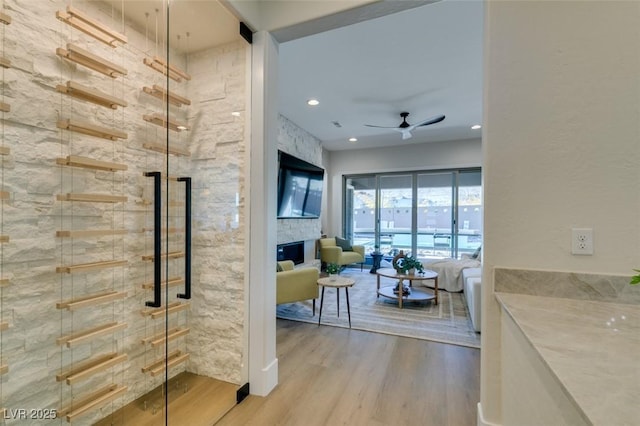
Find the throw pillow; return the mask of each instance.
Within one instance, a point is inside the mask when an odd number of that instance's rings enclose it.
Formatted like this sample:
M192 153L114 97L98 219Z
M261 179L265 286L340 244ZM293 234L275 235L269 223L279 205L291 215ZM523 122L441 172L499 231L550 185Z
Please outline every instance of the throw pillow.
M352 246L348 240L339 237L335 237L336 243L337 246L341 247L343 251L353 251L353 250Z
M480 255L481 251L481 246L479 246L471 256L472 259L478 259Z
M277 272L279 272L283 271L283 270L282 266L278 263L277 264Z

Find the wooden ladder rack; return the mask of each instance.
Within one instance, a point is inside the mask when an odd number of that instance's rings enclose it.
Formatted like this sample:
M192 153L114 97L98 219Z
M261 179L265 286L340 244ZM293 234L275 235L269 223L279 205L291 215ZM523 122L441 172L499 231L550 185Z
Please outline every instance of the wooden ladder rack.
M151 344L152 347L155 347L164 344L166 340L171 341L188 334L190 330L189 328L182 328L177 327L170 329L167 333L163 332L151 337L146 338L142 339L142 344Z
M112 47L117 47L117 41L126 44L128 40L127 37L111 29L107 26L91 18L87 15L75 8L68 6L66 11L56 11L56 17L62 21L79 30Z
M74 311L78 309L84 308L101 304L106 303L125 298L127 294L126 292L120 292L110 291L81 297L56 303L56 309L66 309L69 311Z
M10 112L11 108L10 105L4 102L0 102L0 111L5 112Z
M76 273L89 271L94 270L110 268L116 267L123 266L127 264L127 260L113 260L111 261L107 261L95 262L80 264L64 266L60 266L56 268L56 272L61 273Z
M127 139L128 137L127 133L95 125L91 123L75 119L62 119L57 122L57 127L61 129L67 130L115 141L119 139Z
M113 366L126 361L128 357L127 354L121 354L119 355L115 352L107 354L100 355L80 364L76 365L69 369L62 372L55 377L58 382L65 381L69 385L73 385L73 384L86 379Z
M161 282L161 288L172 287L178 286L184 283L184 278L180 277L173 277ZM145 289L153 289L154 287L154 282L150 282L142 284L142 288Z
M165 371L166 367L170 368L180 364L186 361L190 356L188 353L183 353L179 350L176 350L168 355L166 360L163 358L149 365L142 367L142 373L150 373L150 375L154 377L160 374Z
M102 406L125 393L128 387L115 384L111 384L74 402L67 406L59 409L57 412L58 417L66 417L67 422L71 422L77 418L85 414L91 410Z
M166 252L161 254L162 259L172 259L181 258L185 256L184 252L177 251L175 252ZM154 255L143 255L141 260L148 261L154 261Z
M125 100L112 96L95 89L88 87L76 82L71 81L67 81L66 85L57 85L56 87L59 92L67 94L78 99L85 100L104 107L115 109L119 106L126 107L127 103Z
M56 49L56 54L61 57L113 78L127 75L128 71L124 68L119 66L114 63L104 59L85 50L71 43L67 43L67 49L59 48Z
M57 194L57 201L67 201L90 202L117 203L121 202L125 202L128 200L127 196L120 196L104 194L75 193L69 193L65 194Z
M143 142L143 148L156 152L164 154L173 154L171 155L190 157L191 153L187 150L170 144L168 148L165 144L161 144L149 142Z
M113 322L81 331L73 334L62 336L56 339L56 343L59 345L65 345L69 348L86 342L95 338L121 330L127 327L127 323L119 323Z
M180 107L184 105L192 105L190 100L165 89L158 85L153 85L151 88L146 86L143 87L143 92L176 106Z
M149 316L153 319L164 318L165 315L179 312L188 309L191 305L188 303L172 302L165 307L150 309L144 309L140 312L144 316Z
M189 128L186 124L166 117L166 116L156 113L149 115L143 115L143 119L148 122L171 130L176 132L180 132L184 130L189 130Z
M154 55L153 59L149 58L144 58L143 61L144 64L161 73L166 76L168 76L172 79L177 82L182 82L184 78L184 80L191 80L191 76L185 72L176 67L172 65L168 65L164 59Z
M95 237L103 236L122 235L126 234L129 232L125 229L108 229L104 230L61 230L56 232L56 237L65 238L72 238Z
M128 170L128 166L124 164L95 160L90 158L72 155L70 155L65 158L57 158L56 163L60 165L105 171L124 171Z

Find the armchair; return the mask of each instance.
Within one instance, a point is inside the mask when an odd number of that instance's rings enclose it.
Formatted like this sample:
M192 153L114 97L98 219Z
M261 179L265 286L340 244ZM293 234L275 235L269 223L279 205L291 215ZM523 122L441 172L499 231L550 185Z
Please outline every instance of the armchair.
M361 269L362 271L365 259L364 246L360 245L355 245L351 246L351 250L346 250L338 244L335 237L323 238L319 240L320 246L320 256L322 263L334 263L340 266L344 266L355 263L360 263Z
M277 262L279 267L276 276L276 304L291 303L304 300L313 299L313 315L315 315L315 302L319 295L319 289L317 283L319 277L319 273L318 269L314 267L294 269L294 262L290 260Z

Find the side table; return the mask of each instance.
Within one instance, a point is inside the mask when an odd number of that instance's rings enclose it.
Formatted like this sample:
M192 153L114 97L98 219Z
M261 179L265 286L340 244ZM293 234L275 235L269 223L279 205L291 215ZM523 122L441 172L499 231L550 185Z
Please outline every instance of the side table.
M339 318L339 292L340 288L344 288L346 296L347 307L349 323L349 328L351 328L350 308L349 299L348 288L353 286L356 283L353 279L341 277L325 277L317 280L317 284L322 287L321 299L318 323L319 326L321 319L323 306L324 292L326 287L336 288L337 294L337 314Z
M375 253L371 253L371 255L373 263L370 273L376 273L376 271L381 268L380 267L381 261L383 257L383 254L374 252Z

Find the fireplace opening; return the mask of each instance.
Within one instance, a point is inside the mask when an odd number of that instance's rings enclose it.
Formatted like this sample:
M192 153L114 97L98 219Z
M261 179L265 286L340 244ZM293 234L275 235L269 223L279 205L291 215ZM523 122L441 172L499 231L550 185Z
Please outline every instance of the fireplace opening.
M288 260L292 260L295 264L299 264L304 263L304 241L300 241L291 243L279 244L277 247L277 261Z

